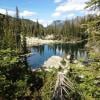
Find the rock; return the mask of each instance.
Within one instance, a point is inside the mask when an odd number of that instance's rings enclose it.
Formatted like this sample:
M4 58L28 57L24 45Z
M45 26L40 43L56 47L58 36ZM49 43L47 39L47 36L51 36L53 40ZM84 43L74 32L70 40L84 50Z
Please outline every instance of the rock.
M95 79L94 84L99 87L100 87L100 82L96 80Z
M78 60L74 60L73 63L76 64L78 63Z
M99 80L100 80L100 76L98 76L94 79Z
M57 69L61 67L62 68L64 68L68 66L68 61L66 60L65 59L66 65L62 65L61 62L63 59L62 57L57 56L53 56L51 57L46 61L44 62L43 67L50 68L56 68Z
M63 73L66 74L68 73L68 70L64 70Z
M48 72L51 72L53 70L49 68L45 68L44 70Z
M45 40L47 39L44 40L40 38L32 37L26 37L26 42L28 47L33 46L41 45L45 44L54 43L61 43L62 41L55 40L49 39L51 40Z
M81 83L85 81L84 80L85 76L83 75L78 75L80 76L76 76L75 81L76 79L77 83Z
M82 63L78 62L76 67L85 67Z
M67 55L67 59L69 60L71 56L69 55Z
M44 38L47 40L54 39L54 36L52 35L48 35Z
M84 75L82 75L78 76L82 79L84 78Z

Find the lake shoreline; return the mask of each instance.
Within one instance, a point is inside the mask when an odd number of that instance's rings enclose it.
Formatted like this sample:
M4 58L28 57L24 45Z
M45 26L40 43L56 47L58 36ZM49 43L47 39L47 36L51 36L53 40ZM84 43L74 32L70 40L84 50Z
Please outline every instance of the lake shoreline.
M27 47L28 45L28 47L41 45L53 43L62 43L62 41L54 40L49 39L49 40L39 38L33 37L26 37Z
M33 67L32 71L34 72L35 71L41 70L39 71L43 70L48 71L52 71L54 69L60 69L58 68L65 69L63 68L69 69L69 60L59 56L51 56L50 58L46 60L42 66L34 69ZM62 63L64 60L65 64Z
M53 66L57 67L61 66L61 63L60 62L65 59L66 61L67 56L73 54L74 51L74 58L77 59L78 59L79 56L79 60L81 56L83 60L84 59L85 59L87 55L86 50L85 51L84 46L85 44L75 43L70 42L68 43L67 41L67 43L59 41L55 43L56 42L52 40L52 41L48 39L49 40L45 40L37 38L31 37L32 38L27 38L27 43L30 45L27 45L31 47L29 47L30 53L28 57L28 61L29 65L33 67L33 69L37 67L37 68L42 67L42 65L45 67L55 67ZM75 49L72 48L77 48ZM68 58L67 60L69 61ZM83 55L84 53L84 57Z
M33 68L32 67L32 72L43 71L43 70L49 72L50 72L55 69L61 69L66 71L67 73L70 68L70 64L77 64L79 67L84 67L84 65L78 60L74 59L73 62L74 63L70 63L70 59L61 57L59 56L52 56L48 59L47 59L41 67Z
M81 41L67 41L59 40L47 39L43 39L35 37L26 37L27 48L28 47L37 46L47 44L52 44L57 43L55 44L62 43L69 43L73 44L83 42Z

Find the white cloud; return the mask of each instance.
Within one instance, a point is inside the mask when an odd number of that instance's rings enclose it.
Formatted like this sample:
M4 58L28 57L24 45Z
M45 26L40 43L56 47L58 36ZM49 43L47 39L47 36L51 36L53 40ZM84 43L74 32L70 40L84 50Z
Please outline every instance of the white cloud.
M6 10L0 8L0 13L5 14L6 14Z
M57 17L63 15L61 14L73 12L80 11L84 10L85 4L86 1L89 1L87 0L65 0L64 2L59 4L56 8L54 13L52 15L53 17Z
M31 11L25 10L19 13L20 17L23 17L21 16L25 17L29 17L29 20L32 16L37 15L37 14L38 13L34 12ZM39 23L43 25L45 27L53 22L51 20L47 20L39 19L39 21L38 19ZM13 16L15 16L16 12L13 10L7 10L8 14L8 15ZM5 14L6 14L6 9L4 9L0 8L0 13ZM36 22L38 20L33 19L30 19Z
M59 3L63 0L54 0L55 3Z
M67 16L67 18L72 19L70 18L75 18L77 16L73 13L69 13Z
M24 11L20 13L20 16L26 17L30 17L36 15L38 13L26 10L24 10Z
M48 24L49 26L52 22L52 20L50 20L38 19L38 21L38 22L44 26L45 28ZM31 19L32 21L37 22L37 21L36 19Z
M11 10L9 10L7 11L9 15L14 16L15 15L15 11ZM4 9L0 8L0 13L5 14L6 14L6 9Z
M56 12L52 14L53 17L57 17L61 15L61 13L60 12Z
M19 13L20 17L23 17L21 16L25 17L29 17L33 16L37 14L36 12L28 11L29 10L25 10ZM7 10L8 14L8 15L13 16L15 16L16 12L13 10ZM5 14L6 14L6 9L4 9L0 8L0 13Z
M49 21L40 19L41 20L38 20L40 24L41 24L45 27L53 22L50 20Z

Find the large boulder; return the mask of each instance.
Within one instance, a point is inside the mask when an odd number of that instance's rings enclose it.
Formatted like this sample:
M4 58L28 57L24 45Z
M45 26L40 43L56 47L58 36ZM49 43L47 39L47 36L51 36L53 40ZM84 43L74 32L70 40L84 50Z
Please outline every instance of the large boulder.
M57 56L53 56L51 57L46 61L44 63L43 67L48 68L56 68L57 69L61 67L62 68L64 68L68 66L68 61L67 60L62 58L62 57ZM61 62L63 61L61 60L64 60L66 64L63 65Z

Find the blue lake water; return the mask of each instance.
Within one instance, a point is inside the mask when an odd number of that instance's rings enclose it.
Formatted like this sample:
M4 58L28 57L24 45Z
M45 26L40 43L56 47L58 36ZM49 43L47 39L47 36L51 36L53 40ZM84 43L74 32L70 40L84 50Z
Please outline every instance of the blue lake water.
M41 67L46 60L47 60L52 56L57 56L66 57L68 53L69 54L73 54L76 59L87 59L87 52L84 48L85 43L84 45L84 43L72 44L62 43L64 44L47 44L38 46L34 46L30 48L29 48L33 54L27 58L28 64L33 68Z

